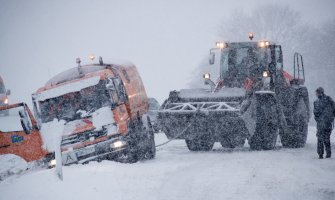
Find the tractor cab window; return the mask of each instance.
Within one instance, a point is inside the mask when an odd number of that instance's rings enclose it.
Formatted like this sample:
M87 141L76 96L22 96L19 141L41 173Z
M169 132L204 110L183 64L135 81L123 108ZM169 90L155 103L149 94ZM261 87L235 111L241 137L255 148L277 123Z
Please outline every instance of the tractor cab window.
M269 63L269 48L259 48L248 46L241 46L239 47L231 47L224 50L221 59L222 59L220 72L221 78L225 80L226 85L230 87L242 87L245 79L248 77L261 77L263 69L266 69Z
M0 111L0 132L8 132L23 131L22 120L25 124L26 122L27 127L32 127L31 118L30 120L29 116L23 106L16 107ZM20 111L22 116L20 116Z

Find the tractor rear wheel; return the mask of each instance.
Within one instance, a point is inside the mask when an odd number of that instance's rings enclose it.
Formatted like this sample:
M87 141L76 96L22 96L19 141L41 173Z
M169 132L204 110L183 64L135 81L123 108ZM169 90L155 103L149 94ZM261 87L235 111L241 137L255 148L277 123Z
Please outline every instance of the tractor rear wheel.
M300 110L299 114L295 114L293 118L293 122L287 127L285 131L283 130L280 131L281 141L283 147L290 148L301 148L305 146L307 138L308 128L308 116L302 112ZM305 105L305 109L307 114L307 108ZM300 103L305 103L301 101Z
M280 132L281 140L283 147L292 148L301 148L305 146L307 138L308 130L308 123L310 114L309 107L309 99L307 87L301 86L298 88L294 88L293 102L292 109L291 107L292 112L287 118L287 123L288 127L286 127L284 131L283 128Z

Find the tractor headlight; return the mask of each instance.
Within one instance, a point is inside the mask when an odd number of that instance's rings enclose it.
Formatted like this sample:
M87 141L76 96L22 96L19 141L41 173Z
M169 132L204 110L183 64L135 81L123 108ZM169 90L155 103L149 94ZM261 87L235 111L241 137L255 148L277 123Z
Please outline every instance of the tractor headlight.
M269 72L267 71L263 71L262 76L265 78L269 77Z
M270 43L269 41L260 41L259 43L258 41L258 46L261 48L267 47L271 44Z
M204 79L210 79L210 74L209 73L205 73L203 76Z
M226 47L226 43L222 42L216 42L216 46L221 49L225 48Z

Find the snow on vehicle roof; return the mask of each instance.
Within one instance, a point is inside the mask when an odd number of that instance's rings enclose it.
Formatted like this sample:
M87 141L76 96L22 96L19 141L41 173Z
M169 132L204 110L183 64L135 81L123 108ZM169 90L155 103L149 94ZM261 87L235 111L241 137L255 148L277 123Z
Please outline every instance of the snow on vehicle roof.
M96 85L98 84L100 80L100 76L94 76L85 79L81 79L80 81L73 82L68 84L60 85L59 87L53 88L43 91L39 93L34 94L34 96L35 100L40 101L44 101L44 100L60 96L68 93L75 92L79 91L85 88Z
M51 85L49 86L55 85L69 81L83 77L82 76L80 73L79 75L78 67L75 67L60 73L49 80L46 84L47 85ZM98 65L89 65L87 66L82 66L81 70L82 68L83 75L87 75L87 74L98 71L106 69L106 66Z
M241 88L222 88L222 89L216 92L211 92L211 90L209 89L184 89L180 90L179 97L182 98L209 98L211 97L216 98L235 97L240 97L245 95L245 90Z

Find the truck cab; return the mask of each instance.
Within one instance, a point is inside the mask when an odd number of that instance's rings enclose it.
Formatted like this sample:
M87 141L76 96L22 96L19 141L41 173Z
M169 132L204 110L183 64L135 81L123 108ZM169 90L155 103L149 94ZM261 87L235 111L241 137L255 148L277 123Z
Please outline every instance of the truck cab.
M43 144L40 132L35 119L27 105L24 103L19 103L17 104L1 106L0 111L6 112L9 114L4 116L0 116L0 155L5 154L14 154L22 158L26 161L29 162L42 159L46 157L48 153L42 146Z
M155 155L155 148L153 135L151 125L147 115L148 107L148 101L144 86L135 66L131 64L120 65L110 64L104 64L101 58L98 64L81 65L78 61L78 66L61 73L51 79L41 88L36 91L32 96L34 107L34 112L38 119L39 126L53 121L53 119L64 120L65 124L61 144L62 160L64 165L68 165L74 163L85 163L92 160L113 159L122 162L135 162L140 159L145 158L153 158Z

